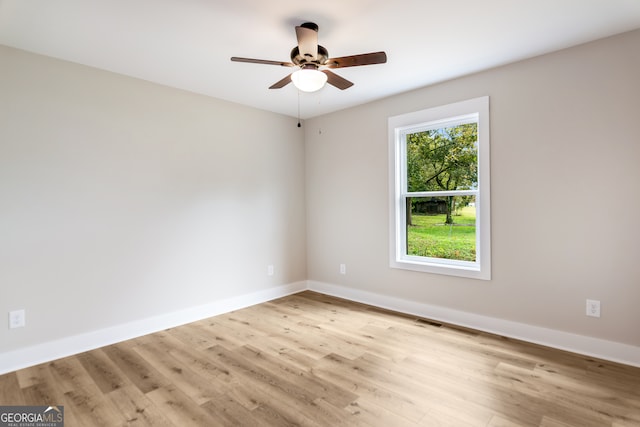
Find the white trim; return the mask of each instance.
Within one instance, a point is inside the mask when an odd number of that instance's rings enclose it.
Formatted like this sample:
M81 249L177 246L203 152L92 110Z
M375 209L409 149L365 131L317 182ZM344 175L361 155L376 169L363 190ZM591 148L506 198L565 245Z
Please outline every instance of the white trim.
M225 299L171 313L164 314L111 327L89 332L3 353L0 362L0 375L6 373L98 348L207 318L261 303L303 291L307 288L306 282L302 281Z
M91 332L12 351L1 354L0 367L0 375L20 369L47 362L141 336L243 308L307 290L313 291L399 312L521 340L575 353L633 366L640 367L640 347L500 319L402 299L394 297L316 281L302 281L223 300L192 308Z
M433 320L469 328L575 353L632 366L640 367L640 347L551 329L481 315L465 312L444 307L420 303L389 296L316 281L308 281L308 289L317 292L403 313L410 314Z
M406 193L402 195L405 196L409 195L416 198L429 197L435 197L458 196L478 196L478 190L453 190L451 191L434 191L416 192Z

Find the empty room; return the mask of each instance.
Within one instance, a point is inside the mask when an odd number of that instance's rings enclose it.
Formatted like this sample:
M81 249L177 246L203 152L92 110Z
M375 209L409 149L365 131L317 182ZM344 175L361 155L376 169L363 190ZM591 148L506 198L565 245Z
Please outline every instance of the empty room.
M0 316L0 426L346 426L627 427L640 425L640 229L634 229L640 210L637 188L640 183L640 2L634 0L338 1L313 2L240 0L0 0Z

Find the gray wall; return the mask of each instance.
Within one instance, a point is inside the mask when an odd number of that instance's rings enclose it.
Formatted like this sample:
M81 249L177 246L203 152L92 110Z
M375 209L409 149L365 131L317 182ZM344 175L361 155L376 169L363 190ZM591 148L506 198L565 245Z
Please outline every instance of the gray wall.
M0 315L21 307L27 310L27 328L9 330L0 326L0 353L118 325L308 279L425 304L639 346L640 273L636 261L640 231L636 225L640 204L635 191L640 179L640 139L636 124L640 115L640 30L429 87L307 121L301 133L294 119L0 46ZM492 226L492 281L483 281L389 269L387 117L484 95L491 98ZM602 300L602 318L594 319L584 315L586 298ZM268 263L276 265L275 277L265 275ZM339 263L347 263L347 275L339 275Z
M308 276L310 280L496 318L638 346L640 342L640 311L639 228L640 134L637 127L640 116L640 31L636 31L425 88L366 105L306 121L307 232ZM491 137L492 281L483 281L389 269L388 251L388 156L387 119L391 116L486 95L490 96ZM586 298L602 300L602 318L585 317ZM347 275L339 275L339 263L347 263Z
M304 139L294 119L0 46L0 281L0 348L2 352L167 313L223 299L306 280L304 180ZM7 311L26 308L26 328L7 330ZM267 264L275 264L275 276L267 277Z

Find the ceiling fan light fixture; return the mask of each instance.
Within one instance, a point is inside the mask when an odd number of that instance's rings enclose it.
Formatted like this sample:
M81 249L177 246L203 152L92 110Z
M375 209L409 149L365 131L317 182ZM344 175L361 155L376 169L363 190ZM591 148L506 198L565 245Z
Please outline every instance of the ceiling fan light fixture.
M314 92L319 90L324 87L328 78L326 74L314 68L303 68L291 74L291 79L293 83L300 91L307 92Z

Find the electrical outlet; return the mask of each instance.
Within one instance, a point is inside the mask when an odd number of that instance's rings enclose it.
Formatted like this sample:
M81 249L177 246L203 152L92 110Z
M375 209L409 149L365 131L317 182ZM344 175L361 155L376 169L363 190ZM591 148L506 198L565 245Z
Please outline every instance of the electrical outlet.
M346 275L346 264L340 264L340 271L339 269L340 273L340 274L345 275Z
M23 327L25 326L25 311L26 310L22 309L20 310L10 311L9 314L9 328L11 329Z
M601 309L599 300L588 300L590 299L586 300L586 315L591 317L595 317L599 318Z
M274 274L274 265L268 265L267 270L268 277L269 276L273 276Z

